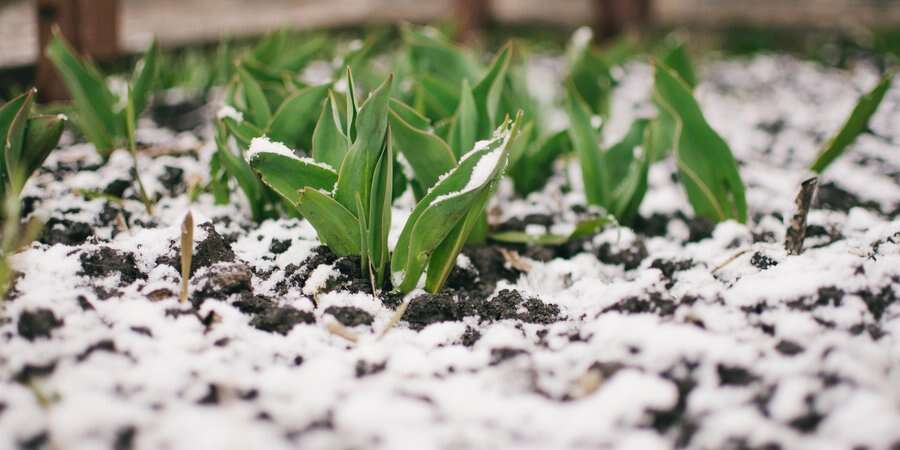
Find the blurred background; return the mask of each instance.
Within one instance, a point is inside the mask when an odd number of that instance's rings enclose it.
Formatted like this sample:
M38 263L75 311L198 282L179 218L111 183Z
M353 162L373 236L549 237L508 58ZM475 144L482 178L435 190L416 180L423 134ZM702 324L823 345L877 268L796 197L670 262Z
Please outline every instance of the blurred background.
M0 0L0 88L0 98L13 89L8 86L32 84L36 81L46 99L64 98L64 91L55 86L54 74L39 56L53 24L57 24L76 48L102 62L116 61L143 50L154 35L164 47L174 50L201 47L225 39L249 39L279 27L305 30L326 28L348 30L404 22L449 24L459 42L489 43L493 34L556 35L563 41L574 28L586 25L594 28L596 35L610 43L624 35L646 40L661 36L674 29L690 36L692 50L709 49L727 53L748 53L773 50L791 52L832 65L845 65L850 57L863 53L895 58L900 46L900 0L566 0L98 0Z

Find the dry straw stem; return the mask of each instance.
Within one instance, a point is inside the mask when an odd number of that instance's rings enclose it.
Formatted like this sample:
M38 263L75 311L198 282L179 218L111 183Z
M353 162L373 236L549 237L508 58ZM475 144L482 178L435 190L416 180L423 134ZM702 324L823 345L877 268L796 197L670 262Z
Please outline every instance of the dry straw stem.
M802 253L803 249L803 243L805 238L807 217L817 191L818 177L812 177L802 182L800 190L795 200L796 210L790 221L785 238L785 249L789 255L798 255Z
M193 237L194 223L192 215L189 210L182 223L181 232L181 283L180 302L184 303L188 300L189 289L190 273L192 261L193 247Z

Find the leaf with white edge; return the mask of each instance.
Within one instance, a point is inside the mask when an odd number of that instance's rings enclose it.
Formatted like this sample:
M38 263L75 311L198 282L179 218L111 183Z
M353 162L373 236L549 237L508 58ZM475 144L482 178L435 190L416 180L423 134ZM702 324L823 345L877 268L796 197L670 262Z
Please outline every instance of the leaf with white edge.
M510 231L494 233L490 235L490 239L498 242L518 244L549 246L557 246L565 244L573 240L591 236L595 234L603 227L611 223L615 223L615 219L610 216L602 216L580 221L577 223L572 231L566 234L549 233L543 234L532 234L522 231Z
M842 127L827 143L822 149L810 169L815 172L820 174L854 142L858 136L867 130L869 121L876 111L893 81L894 73L890 72L884 76L872 90L859 98L858 102Z
M747 209L744 185L740 176L736 162L727 143L708 124L688 85L672 70L657 62L654 89L654 95L658 102L676 118L676 124L673 149L683 185L696 214L717 222L733 219L743 223L747 220Z
M359 223L354 214L327 194L311 188L305 188L300 191L298 208L303 216L316 230L320 240L338 256L360 255L361 236Z
M313 134L312 155L315 160L323 162L338 169L350 146L348 139L343 132L343 126L335 97L330 93L323 103L324 106Z
M301 90L289 96L280 106L272 117L268 127L267 135L274 140L297 148L310 149L312 142L312 136L323 101L327 96L329 85L318 85Z
M460 100L455 114L451 122L449 133L449 144L457 158L461 157L465 152L472 148L477 139L479 123L478 109L475 98L467 80L463 80L460 92Z
M414 127L396 112L401 108L392 107L390 111L390 123L394 145L409 164L415 176L415 180L424 191L431 187L439 178L443 174L451 170L457 163L452 151L446 143L432 132Z
M257 127L262 128L268 125L272 115L270 106L266 97L258 81L242 66L238 66L237 71L240 80L245 102L248 110L245 116L251 123Z
M252 142L247 155L247 160L254 171L259 175L261 180L290 203L296 207L299 201L299 191L306 187L328 191L332 189L337 179L337 174L332 168L308 158L303 158L296 156L284 145L264 138L256 138Z
M503 171L508 157L508 144L517 124L504 123L490 140L478 142L460 161L458 166L443 176L417 204L401 231L391 262L394 284L399 291L407 292L415 288L433 253L468 214L480 215L483 211L473 207L485 190L492 190ZM453 246L461 246L469 236L461 232ZM445 266L446 260L455 259L456 255L450 258L452 252L448 251L443 253L445 260L438 264Z

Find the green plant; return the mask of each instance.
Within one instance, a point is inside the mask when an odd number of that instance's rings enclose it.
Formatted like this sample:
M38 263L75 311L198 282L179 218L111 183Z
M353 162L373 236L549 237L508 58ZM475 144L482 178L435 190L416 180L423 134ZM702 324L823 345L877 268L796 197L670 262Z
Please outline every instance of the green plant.
M636 155L637 149L649 141L649 121L645 119L637 119L631 126L627 134L621 141L605 151L599 148L600 137L591 122L591 110L577 92L575 87L570 85L567 91L567 101L566 105L570 120L569 136L579 158L586 197L590 204L601 206L623 223L628 223L636 216L639 206L647 190L647 177L650 161L646 152Z
M860 97L856 105L840 130L830 139L826 143L820 151L816 159L809 169L819 174L825 171L829 165L842 155L847 148L855 141L857 137L868 130L868 123L877 110L886 93L892 84L894 73L890 72L885 74L872 90Z
M57 145L64 127L65 117L58 115L33 115L32 110L36 90L32 89L0 106L0 173L0 198L4 202L0 207L0 217L3 221L2 238L0 245L0 302L4 298L9 285L12 270L8 259L11 254L29 243L37 236L41 228L40 222L33 220L24 225L20 222L20 193L30 177L42 164L50 153Z
M390 99L392 77L378 87L360 107L356 106L352 77L348 73L350 90L347 94L344 114L340 114L340 109L334 95L328 96L316 127L312 153L315 159L299 157L286 146L258 138L251 147L249 161L264 183L293 205L316 229L322 242L339 255L359 256L365 272L370 275L373 291L383 285L388 266L394 267L392 278L397 289L406 292L415 288L422 273L428 269L426 288L435 292L441 288L457 255L483 213L484 208L508 157L508 145L515 127L508 121L491 141L480 143L457 164L447 144L428 130L428 120L401 102ZM388 254L387 235L390 228L394 183L394 149L409 155L420 200L406 224L393 255ZM340 162L336 171L324 161ZM395 134L402 137L395 142Z
M132 77L128 82L126 92L119 96L113 94L99 70L88 60L79 58L58 31L54 30L52 39L47 48L47 56L55 65L74 102L76 108L75 121L81 131L94 145L99 153L106 159L116 149L126 145L132 156L135 164L134 177L147 212L152 214L152 203L140 178L135 137L135 126L138 117L148 105L159 71L159 49L154 40L144 56L136 65Z
M674 36L669 36L665 40L661 49L658 53L658 59L666 66L673 70L687 85L691 91L696 88L698 81L696 73L685 43L680 39ZM667 108L662 107L654 97L654 102L657 108L657 116L650 125L652 129L652 138L646 150L652 155L651 162L663 159L670 154L673 144L673 139L675 132L676 120Z
M696 214L716 222L732 219L746 223L747 209L744 187L736 162L727 143L707 123L689 85L674 71L658 60L655 65L654 101L675 119L673 138L673 152L687 196Z
M0 142L2 153L0 160L0 198L17 198L28 179L41 165L58 143L66 120L64 115L34 115L32 111L36 90L32 89L9 101L0 108ZM0 210L0 216L10 215L5 211Z

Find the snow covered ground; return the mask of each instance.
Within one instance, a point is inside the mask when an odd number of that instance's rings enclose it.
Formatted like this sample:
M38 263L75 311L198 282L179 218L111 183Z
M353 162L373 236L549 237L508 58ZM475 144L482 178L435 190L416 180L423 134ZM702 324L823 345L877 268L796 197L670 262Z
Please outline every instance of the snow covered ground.
M752 218L748 225L729 222L714 227L693 218L670 161L655 165L636 229L607 229L595 237L555 249L486 247L467 250L442 295L411 294L404 319L382 336L403 298L371 295L355 261L335 257L319 246L311 226L295 218L252 224L240 192L228 206L216 206L205 193L189 205L188 186L206 180L212 145L191 133L176 134L144 122L138 138L153 150L141 160L143 181L161 197L153 218L147 216L129 184L130 157L120 151L103 167L89 145L75 144L55 153L26 191L25 207L49 222L41 240L14 258L17 278L0 322L0 449L327 449L656 448L879 449L900 447L900 131L900 90L895 84L871 125L876 134L864 136L821 180L819 200L810 215L806 253L786 257L782 243L796 192L821 142L839 127L860 93L874 85L878 74L865 66L845 74L781 56L718 62L707 67L697 94L711 123L727 139L740 162ZM506 183L491 207L491 219L506 228L556 228L572 222L585 205L577 167L561 160L546 190L518 200ZM631 64L623 71L606 140L618 139L635 115L646 113L652 72L645 64ZM179 304L178 229L190 205L196 224L191 303ZM394 209L398 218L409 210L402 198ZM130 198L120 204L97 192Z

